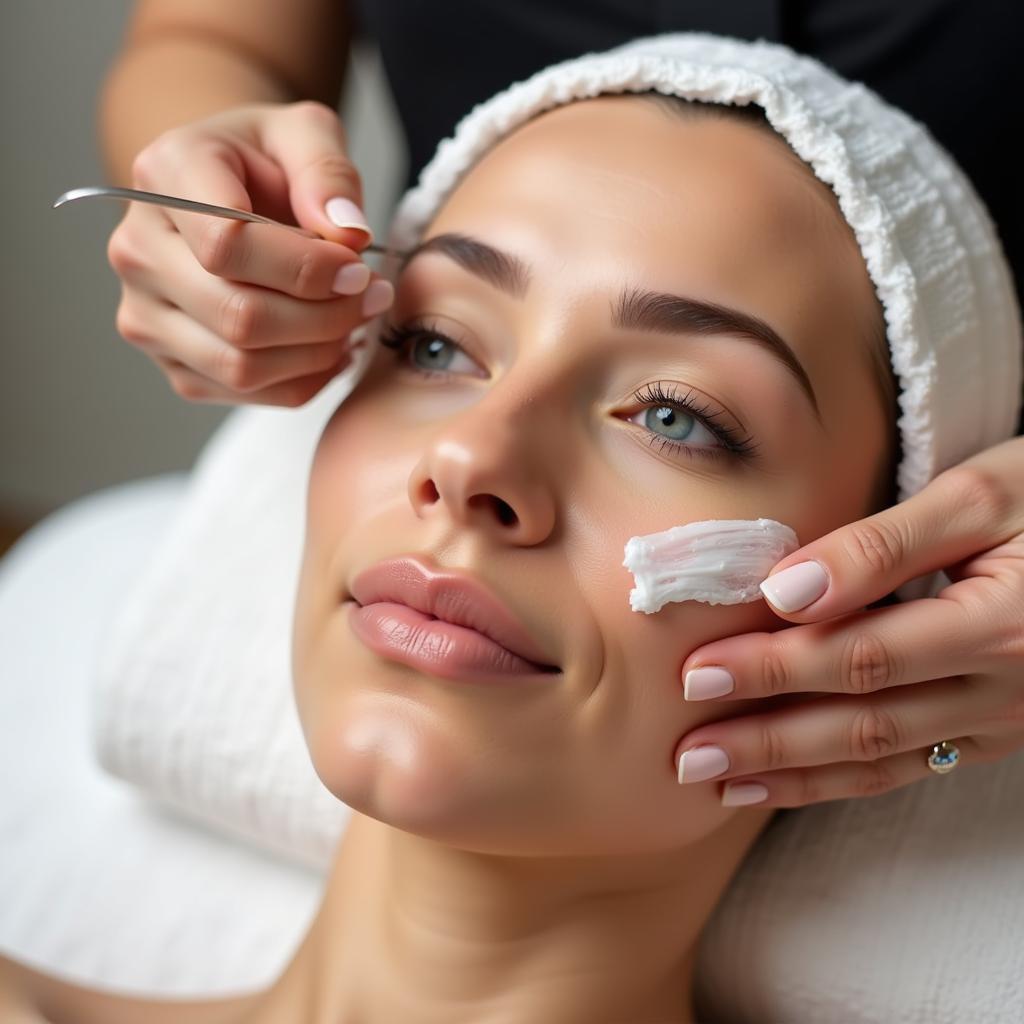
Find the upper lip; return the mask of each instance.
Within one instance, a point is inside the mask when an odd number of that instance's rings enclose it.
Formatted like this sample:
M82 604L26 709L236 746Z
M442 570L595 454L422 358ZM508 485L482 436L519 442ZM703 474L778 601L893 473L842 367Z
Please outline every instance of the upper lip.
M351 595L361 605L382 601L395 601L450 623L474 629L513 653L543 668L556 669L518 618L486 585L468 573L455 570L437 570L412 557L399 557L379 562L360 572L351 583Z

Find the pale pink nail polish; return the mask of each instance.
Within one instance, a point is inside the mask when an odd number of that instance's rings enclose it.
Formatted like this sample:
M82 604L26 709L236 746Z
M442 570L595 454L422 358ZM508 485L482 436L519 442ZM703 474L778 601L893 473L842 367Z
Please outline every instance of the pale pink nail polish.
M761 582L759 586L763 594L775 607L784 612L791 612L803 608L823 595L828 588L829 578L823 566L816 561L810 560L786 568Z
M725 751L719 747L712 744L689 749L680 757L678 765L678 780L680 784L703 781L721 774L729 769L730 761Z
M726 669L716 666L707 666L689 670L685 675L684 688L684 699L688 701L698 701L712 698L732 692L735 686L734 678Z
M343 197L333 197L326 202L324 209L329 219L338 227L358 229L365 232L372 240L373 234L361 209L350 199Z
M767 799L768 793L767 787L760 783L754 782L727 783L721 798L721 805L726 806L740 806L757 803Z
M371 269L364 263L350 263L341 268L337 273L332 286L332 290L337 293L347 295L357 294L365 290L371 277Z
M366 317L374 316L382 312L390 306L394 297L394 289L390 282L384 279L378 279L370 284L365 293L362 306L362 314Z

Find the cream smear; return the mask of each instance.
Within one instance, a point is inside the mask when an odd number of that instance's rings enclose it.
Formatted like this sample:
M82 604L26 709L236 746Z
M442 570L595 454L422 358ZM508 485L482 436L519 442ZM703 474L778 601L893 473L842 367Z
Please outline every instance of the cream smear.
M772 519L761 518L754 520L712 520L693 522L656 533L630 538L626 544L623 564L634 576L635 586L629 594L631 610L654 614L666 603L693 600L711 604L731 604L751 602L763 597L759 585L778 561L801 546L794 531L789 527Z

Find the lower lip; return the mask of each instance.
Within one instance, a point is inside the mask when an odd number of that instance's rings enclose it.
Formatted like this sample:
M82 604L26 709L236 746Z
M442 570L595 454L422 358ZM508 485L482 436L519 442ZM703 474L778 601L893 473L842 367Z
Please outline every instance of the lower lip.
M435 676L466 682L501 682L547 678L556 673L522 658L475 630L437 619L402 604L393 602L377 602L362 606L353 600L346 600L342 606L351 605L349 618L353 631L366 646L382 656Z

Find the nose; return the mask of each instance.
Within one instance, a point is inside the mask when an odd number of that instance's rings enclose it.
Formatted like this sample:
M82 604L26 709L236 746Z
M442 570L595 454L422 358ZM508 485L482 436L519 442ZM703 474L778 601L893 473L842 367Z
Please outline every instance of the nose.
M537 415L537 407L527 400L516 409L501 406L493 394L455 416L433 436L409 477L408 494L418 517L445 516L460 527L491 531L501 542L535 546L548 538L555 527L556 502L544 452L532 424L528 428L522 420Z

